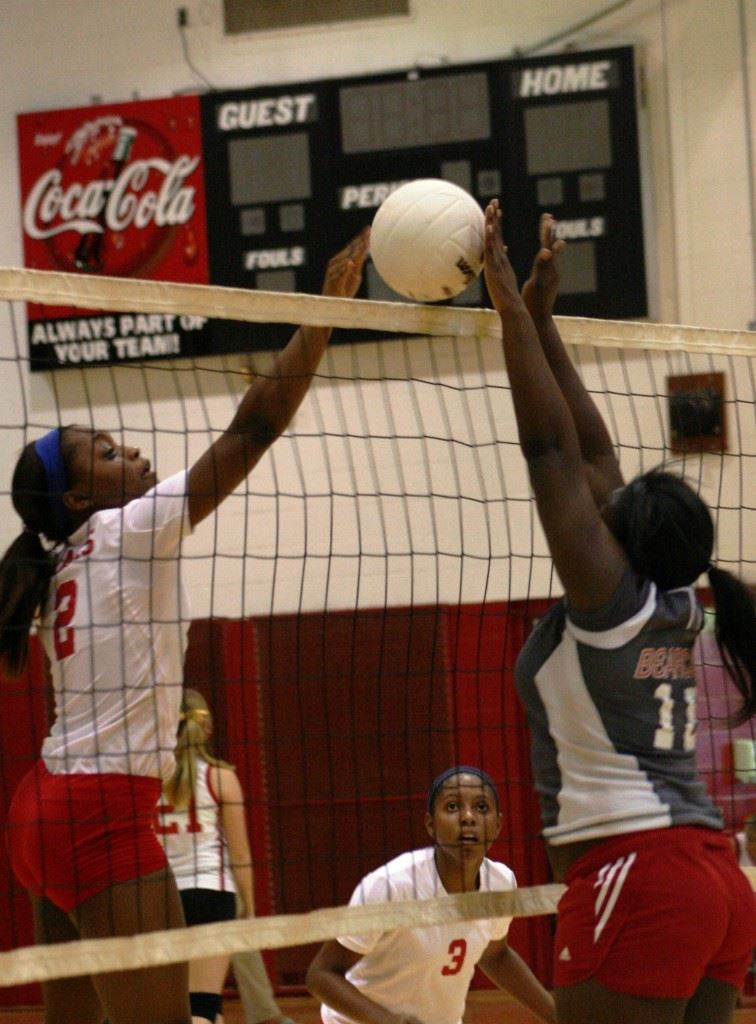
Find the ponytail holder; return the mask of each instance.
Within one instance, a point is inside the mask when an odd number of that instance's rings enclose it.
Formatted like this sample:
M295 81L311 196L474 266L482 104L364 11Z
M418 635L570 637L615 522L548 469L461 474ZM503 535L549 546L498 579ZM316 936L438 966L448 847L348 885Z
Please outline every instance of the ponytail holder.
M193 721L199 723L201 723L209 717L210 713L208 710L200 708L196 708L185 712L181 712L179 718L180 721Z
M22 532L31 534L35 536L39 536L39 532L30 527L26 523L22 523Z

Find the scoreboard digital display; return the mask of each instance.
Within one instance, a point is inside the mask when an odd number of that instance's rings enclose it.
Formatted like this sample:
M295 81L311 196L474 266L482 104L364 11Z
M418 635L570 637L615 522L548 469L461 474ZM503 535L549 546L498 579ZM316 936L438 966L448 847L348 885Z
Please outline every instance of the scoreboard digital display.
M539 215L547 209L557 217L559 235L571 241L564 254L560 314L622 319L648 316L633 48L624 48L497 61L423 71L214 92L181 99L195 104L200 153L198 191L204 196L203 223L195 231L207 244L205 276L208 283L257 289L319 293L327 259L369 220L384 198L403 182L420 177L445 178L466 189L483 205L494 196L501 197L505 235L518 276L526 275L536 248ZM288 325L242 325L219 321L194 334L180 354L204 354L276 347L291 334ZM369 263L360 296L378 299L397 299ZM470 306L488 305L482 278L477 279L452 303ZM166 279L182 280L175 261Z
M490 136L490 113L488 83L484 72L462 73L456 75L414 80L405 78L399 81L342 87L339 91L339 115L341 152L346 155L479 141Z

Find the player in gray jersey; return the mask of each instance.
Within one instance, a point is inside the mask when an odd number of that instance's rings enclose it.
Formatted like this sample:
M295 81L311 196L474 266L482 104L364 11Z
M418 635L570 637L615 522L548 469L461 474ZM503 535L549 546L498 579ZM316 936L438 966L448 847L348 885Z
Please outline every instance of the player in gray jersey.
M541 219L541 246L521 295L501 237L500 205L494 199L486 210L485 272L489 293L502 321L504 351L523 453L538 512L566 596L543 617L521 653L515 677L531 728L534 775L541 802L545 838L556 877L568 883L560 903L555 944L555 982L559 1024L725 1024L730 1020L756 938L753 894L722 831L721 816L708 797L695 769L695 684L692 649L704 617L691 586L707 571L716 606L717 637L725 665L742 698L738 721L744 721L756 711L756 619L752 595L737 578L711 564L714 534L710 511L694 490L678 475L656 469L624 482L607 428L570 361L551 314L558 289L557 257L565 243L556 240L554 218L546 213Z

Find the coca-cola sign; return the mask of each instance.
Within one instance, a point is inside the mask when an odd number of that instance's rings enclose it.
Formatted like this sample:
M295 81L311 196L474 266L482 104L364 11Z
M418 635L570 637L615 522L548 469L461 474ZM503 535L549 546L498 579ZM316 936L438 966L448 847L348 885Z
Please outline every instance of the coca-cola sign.
M18 122L25 263L26 267L196 283L209 282L200 114L198 97L175 97L166 99L19 115ZM31 365L66 365L151 357L153 353L168 354L159 336L145 336L144 345L119 345L97 336L98 345L86 346L89 325L96 334L94 318L79 310L33 305L29 306ZM182 335L171 332L171 354L182 354Z

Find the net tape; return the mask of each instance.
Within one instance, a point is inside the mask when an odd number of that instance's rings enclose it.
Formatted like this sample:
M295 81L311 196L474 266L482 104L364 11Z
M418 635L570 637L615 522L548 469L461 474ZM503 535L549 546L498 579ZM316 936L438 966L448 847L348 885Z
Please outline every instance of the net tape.
M368 933L497 917L529 917L555 913L565 886L553 883L505 892L479 892L433 898L321 909L302 914L276 915L261 918L237 920L123 937L80 941L22 948L0 954L0 987L75 976L141 968L257 949L273 949L322 941L343 934ZM742 869L756 892L756 867L747 867Z
M147 967L248 950L282 948L316 942L342 934L364 933L496 917L528 917L554 913L565 886L553 884L495 893L476 893L353 907L334 907L301 914L277 915L122 937L25 947L0 953L0 987L68 977ZM494 311L270 292L0 267L0 299L87 309L186 314L251 322L303 324L395 333L410 336L500 337L500 321ZM556 317L562 336L568 344L613 348L751 356L756 352L756 332L723 330L654 323ZM743 868L756 892L756 868Z
M300 324L391 332L407 335L440 335L500 337L500 317L491 310L462 308L249 290L216 286L173 283L0 267L0 298L81 308L186 314L251 322ZM696 351L728 355L753 355L756 350L756 332L699 328L665 324L570 317L556 317L564 339L569 344L591 344L597 347L675 351Z
M6 985L159 965L255 949L273 949L316 942L346 934L378 932L487 918L553 914L564 887L558 883L504 892L480 892L434 898L322 909L302 914L276 915L253 919L242 919L181 929L139 934L132 937L89 940L23 948L0 954L0 985Z

